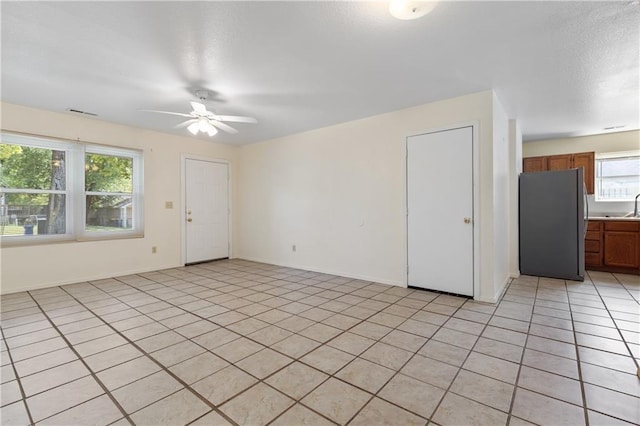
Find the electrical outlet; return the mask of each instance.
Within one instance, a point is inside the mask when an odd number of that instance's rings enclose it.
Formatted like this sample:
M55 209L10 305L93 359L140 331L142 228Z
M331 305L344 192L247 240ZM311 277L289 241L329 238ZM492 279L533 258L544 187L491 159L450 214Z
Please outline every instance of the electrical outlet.
M292 251L295 252L296 252L296 245L294 245L296 244L292 245Z
M157 248L156 246L152 246L151 250L152 254L158 253L157 252Z

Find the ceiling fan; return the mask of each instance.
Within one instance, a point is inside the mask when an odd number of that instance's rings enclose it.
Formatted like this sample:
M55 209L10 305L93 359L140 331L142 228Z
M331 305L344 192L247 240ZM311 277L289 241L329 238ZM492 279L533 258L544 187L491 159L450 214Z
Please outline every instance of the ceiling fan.
M219 129L231 134L235 134L239 131L223 122L253 123L257 123L256 118L241 116L219 115L207 110L203 103L207 98L210 93L206 90L197 90L195 93L201 102L194 102L190 102L192 109L191 113L183 113L154 110L141 110L143 111L181 116L189 119L173 127L178 128L182 128L186 127L194 136L200 132L206 133L210 136L214 136Z

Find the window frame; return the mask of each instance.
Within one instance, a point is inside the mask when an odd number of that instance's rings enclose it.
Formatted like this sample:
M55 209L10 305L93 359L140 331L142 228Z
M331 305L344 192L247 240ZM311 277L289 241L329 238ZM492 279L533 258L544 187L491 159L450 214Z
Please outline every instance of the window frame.
M66 230L65 234L41 235L24 235L0 236L0 244L4 247L26 245L33 245L62 242L75 242L139 238L144 237L144 216L143 212L144 188L143 151L138 149L116 147L88 142L68 140L51 137L1 131L1 143L61 151L65 151L65 190L37 190L6 188L0 188L0 192L7 193L34 193L43 194L58 193L65 194L65 218ZM134 226L130 229L103 231L86 231L86 222L85 156L86 153L124 157L133 159L132 181L132 190L131 197L133 204L133 215L132 219Z
M76 222L77 233L82 241L107 239L130 238L141 237L144 235L143 228L143 218L142 210L143 195L142 190L143 164L141 151L127 149L93 145L86 145L82 153L82 177L74 182L78 184L81 196L79 197L78 210L83 213L84 220ZM88 231L86 228L86 195L112 194L104 192L86 191L85 184L85 177L84 173L85 169L86 154L95 154L107 156L114 156L128 158L132 158L132 191L130 195L133 202L132 217L132 221L134 225L130 230L106 231ZM116 195L129 195L126 193L119 193Z
M636 151L626 151L603 153L597 153L595 159L595 187L594 196L596 202L634 202L634 193L628 198L601 198L600 195L601 181L609 178L607 177L601 177L600 173L602 161L619 159L622 158L636 157L640 163L640 150ZM640 174L637 175L632 175L616 176L619 177L630 177L637 176L640 181Z

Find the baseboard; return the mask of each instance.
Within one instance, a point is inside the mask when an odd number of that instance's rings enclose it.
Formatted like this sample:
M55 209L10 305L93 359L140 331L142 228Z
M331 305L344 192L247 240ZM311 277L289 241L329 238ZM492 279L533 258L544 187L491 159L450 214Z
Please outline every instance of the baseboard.
M511 272L509 276L510 278L515 279L519 278L520 276L520 272L518 271L514 272Z
M285 267L298 269L332 275L356 279L366 281L401 287L406 287L406 283L374 277L362 275L347 273L342 271L338 271L314 267L314 266L290 264L288 263L274 261L270 259L265 259L239 255L234 257L235 259L239 259L280 266Z
M66 285L111 278L128 275L150 272L180 267L185 266L179 263L177 264L167 265L144 268L120 272L109 274L102 274L67 280L57 281L52 283L32 285L16 290L7 291L7 292L0 288L0 295L5 295L17 293L61 286Z

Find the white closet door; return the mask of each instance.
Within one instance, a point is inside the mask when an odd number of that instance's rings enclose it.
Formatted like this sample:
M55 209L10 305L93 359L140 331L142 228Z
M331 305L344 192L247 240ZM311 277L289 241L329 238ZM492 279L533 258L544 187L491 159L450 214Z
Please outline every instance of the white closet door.
M465 295L473 296L473 141L473 127L465 127L409 137L407 141L408 275L408 285Z

